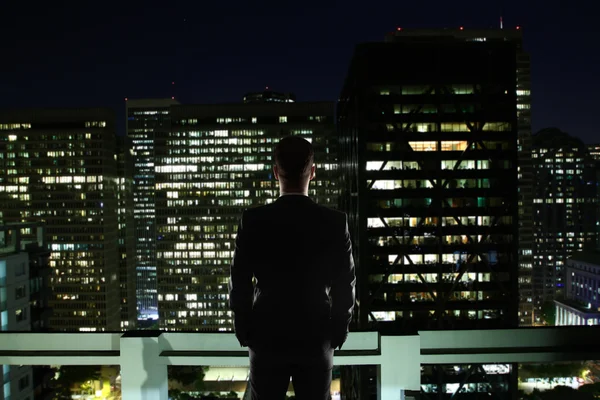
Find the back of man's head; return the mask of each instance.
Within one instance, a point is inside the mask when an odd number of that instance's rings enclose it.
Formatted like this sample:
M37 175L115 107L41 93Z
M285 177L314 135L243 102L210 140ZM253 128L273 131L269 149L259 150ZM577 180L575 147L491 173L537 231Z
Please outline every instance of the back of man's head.
M297 136L287 136L279 141L275 148L274 155L274 159L281 178L288 184L294 186L298 186L306 182L310 176L312 166L314 162L314 152L312 144L304 138Z

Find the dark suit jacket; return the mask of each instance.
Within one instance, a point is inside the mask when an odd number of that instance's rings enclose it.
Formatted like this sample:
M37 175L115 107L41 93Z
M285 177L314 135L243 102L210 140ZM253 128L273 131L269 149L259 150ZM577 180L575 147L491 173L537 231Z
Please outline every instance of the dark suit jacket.
M239 226L229 282L230 307L234 313L234 328L241 345L255 347L308 349L317 347L325 341L331 340L332 345L339 346L345 341L355 302L355 272L346 214L317 204L307 196L297 195L283 195L271 204L247 210L243 213ZM254 288L252 281L254 276L257 280Z

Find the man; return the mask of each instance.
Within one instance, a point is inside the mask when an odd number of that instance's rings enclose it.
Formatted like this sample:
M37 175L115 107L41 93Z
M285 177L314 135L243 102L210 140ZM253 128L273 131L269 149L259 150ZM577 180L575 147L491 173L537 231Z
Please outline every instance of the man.
M250 363L250 387L253 400L284 400L291 376L297 400L327 400L330 396L334 348L340 348L346 339L355 301L355 272L346 214L318 205L308 197L309 181L315 178L314 153L311 143L297 135L282 139L275 148L274 174L280 185L280 197L271 204L247 210L242 215L238 230L230 278L230 306L234 314L234 329L240 344L249 347ZM256 277L256 287L251 281Z

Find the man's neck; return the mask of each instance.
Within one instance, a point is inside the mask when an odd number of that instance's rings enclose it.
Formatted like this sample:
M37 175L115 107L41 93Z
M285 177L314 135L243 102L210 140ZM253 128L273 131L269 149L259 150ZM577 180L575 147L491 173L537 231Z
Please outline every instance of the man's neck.
M286 195L303 195L308 197L308 190L304 191L294 190L280 190L280 197Z

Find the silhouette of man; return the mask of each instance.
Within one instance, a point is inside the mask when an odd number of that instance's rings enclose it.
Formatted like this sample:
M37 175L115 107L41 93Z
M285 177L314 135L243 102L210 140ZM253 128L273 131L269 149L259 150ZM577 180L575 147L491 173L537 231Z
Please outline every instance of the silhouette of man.
M282 138L275 148L273 173L279 182L281 196L271 204L246 210L242 215L238 230L229 283L230 306L234 314L235 334L241 345L249 347L251 399L256 400L284 400L291 378L297 400L325 400L330 398L334 348L341 348L346 339L355 301L355 272L346 214L317 204L308 197L309 181L315 178L314 153L311 143L297 135ZM254 276L257 280L254 288L252 281Z

